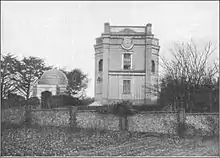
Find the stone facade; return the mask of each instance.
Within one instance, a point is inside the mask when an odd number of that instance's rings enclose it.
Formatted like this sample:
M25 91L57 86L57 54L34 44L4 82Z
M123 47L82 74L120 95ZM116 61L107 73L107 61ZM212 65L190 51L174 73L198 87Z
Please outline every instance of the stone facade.
M104 103L108 103L112 101L123 100L131 100L135 104L152 104L157 102L157 97L150 90L152 85L158 85L159 51L159 40L155 38L152 32L152 25L148 24L145 26L112 26L111 27L109 23L105 23L104 28L104 32L100 37L96 39L96 44L94 45L95 51L95 100Z

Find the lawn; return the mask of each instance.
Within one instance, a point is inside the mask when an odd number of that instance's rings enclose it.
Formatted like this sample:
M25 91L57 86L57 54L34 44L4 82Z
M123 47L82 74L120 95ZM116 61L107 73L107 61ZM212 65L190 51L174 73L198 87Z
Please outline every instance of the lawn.
M134 133L111 131L99 131L79 129L70 129L66 127L38 127L40 126L26 127L21 125L17 126L7 125L8 126L2 125L1 140L1 155L4 156L80 156L93 156L97 155L102 156L102 155L117 156L130 156L135 155L140 156L149 155L160 156L164 155L168 156L175 155L198 155L215 156L219 155L218 150L218 142L212 140L216 139L218 138L208 138L203 141L205 142L200 142L201 138L200 137L192 138L187 138L185 142L180 144L175 145L172 140L164 136L153 136L146 133Z

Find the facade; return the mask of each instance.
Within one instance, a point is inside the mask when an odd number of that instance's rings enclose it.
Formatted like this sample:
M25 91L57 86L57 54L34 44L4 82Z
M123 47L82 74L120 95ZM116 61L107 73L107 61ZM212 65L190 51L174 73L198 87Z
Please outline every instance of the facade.
M45 91L48 91L52 93L52 95L57 95L64 94L68 83L68 80L66 76L62 71L56 70L49 70L45 72L44 72L40 79L35 82L32 89L32 97L38 97L40 100L41 96L41 93Z
M128 100L132 101L135 105L144 104L155 104L157 101L157 96L152 93L151 87L158 84L159 52L160 47L159 45L159 41L152 33L152 25L148 24L145 26L112 26L108 23L104 23L104 31L99 38L96 38L96 44L94 45L95 51L95 100L104 104L109 103L113 101L124 100Z

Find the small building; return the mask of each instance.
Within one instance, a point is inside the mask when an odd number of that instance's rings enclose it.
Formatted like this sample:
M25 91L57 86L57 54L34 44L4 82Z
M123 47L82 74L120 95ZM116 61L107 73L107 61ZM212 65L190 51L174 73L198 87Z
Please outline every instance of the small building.
M104 23L104 33L101 34L101 37L96 38L96 44L94 45L95 53L95 101L100 102L103 104L109 103L113 101L124 100L129 100L135 104L157 104L157 94L155 94L155 88L152 87L158 87L158 79L159 75L158 71L159 65L159 40L155 38L152 32L152 25L148 24L145 26L112 26L108 23Z
M59 70L53 69L54 70L49 70L44 72L40 79L37 80L34 84L32 90L32 97L38 97L40 100L41 96L41 93L47 91L51 92L52 95L58 95L65 94L66 88L68 84L68 80L66 76L63 72Z

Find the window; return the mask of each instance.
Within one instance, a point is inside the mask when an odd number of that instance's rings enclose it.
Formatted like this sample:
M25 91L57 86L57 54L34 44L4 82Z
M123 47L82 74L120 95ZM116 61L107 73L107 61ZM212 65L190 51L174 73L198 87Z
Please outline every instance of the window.
M130 94L131 87L131 83L130 80L123 80L123 93L126 94Z
M131 68L131 54L129 53L124 53L126 54L122 54L124 55L123 64L123 69L126 70L130 70Z
M98 71L101 72L103 71L103 59L100 59L98 65Z
M152 59L151 64L151 72L154 73L155 73L155 63Z

